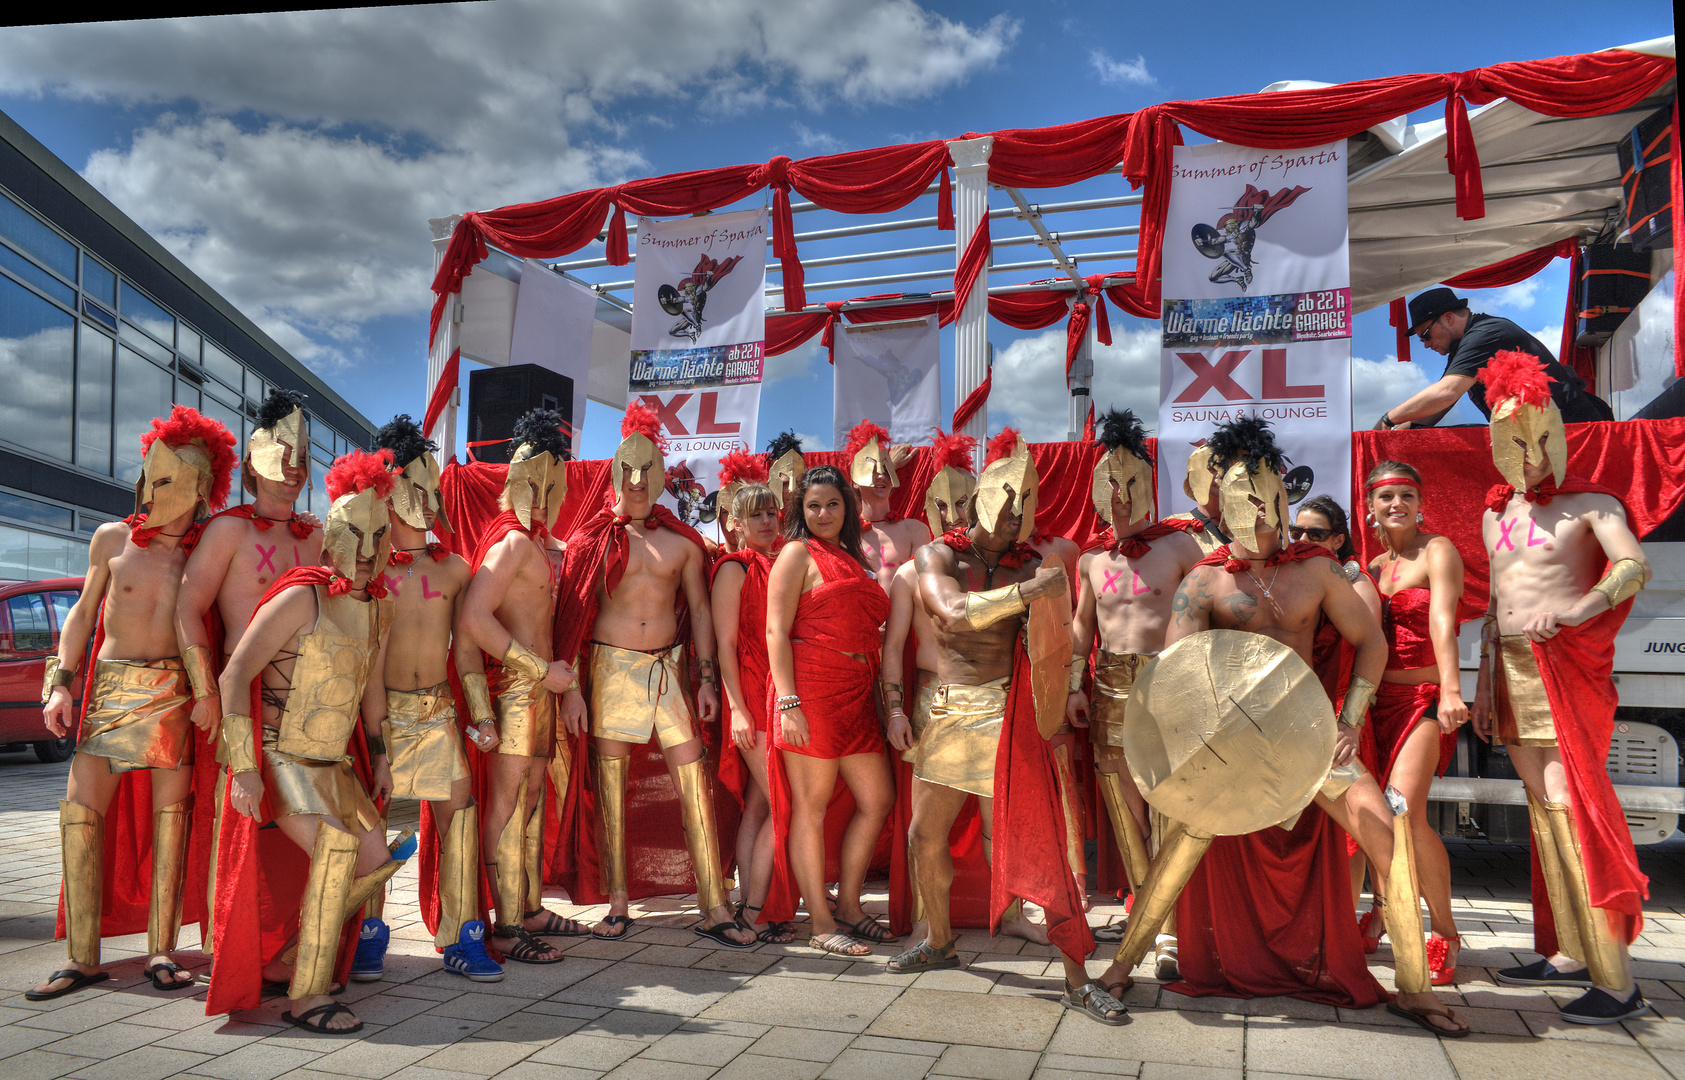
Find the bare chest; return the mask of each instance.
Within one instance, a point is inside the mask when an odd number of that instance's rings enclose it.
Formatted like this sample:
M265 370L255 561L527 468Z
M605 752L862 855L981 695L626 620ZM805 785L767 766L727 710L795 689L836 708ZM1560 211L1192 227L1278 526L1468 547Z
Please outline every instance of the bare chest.
M1088 579L1098 610L1104 613L1122 612L1135 606L1167 611L1172 597L1181 580L1181 563L1172 552L1150 551L1144 556L1135 559L1118 556L1095 558L1089 566Z
M1306 571L1303 564L1290 564L1236 575L1220 573L1212 590L1211 627L1263 633L1288 642L1313 635L1321 614L1321 590L1307 589L1301 577Z
M1523 503L1519 508L1511 504L1500 516L1484 525L1484 538L1494 573L1517 567L1540 567L1556 565L1571 560L1589 533L1587 526L1577 517Z
M121 554L109 562L110 580L106 595L105 616L107 620L134 619L144 620L159 610L173 614L178 589L187 555L178 547L172 550L159 547L141 548L130 543Z
M909 531L901 527L907 522L898 522L888 526L875 524L865 530L862 536L862 553L868 566L881 582L887 585L899 567L911 560L914 549L922 539L922 530L917 536L909 535Z
M690 543L660 529L644 536L628 530L628 556L623 578L643 582L669 592L676 588L684 568Z
M385 572L385 581L400 627L405 621L420 620L429 625L443 619L448 626L461 585L454 580L455 575L423 554L416 562L403 566L389 566Z
M306 539L296 538L284 524L261 532L248 524L231 560L224 588L234 585L243 592L249 590L253 604L281 574L294 567L316 565L319 561L321 550L321 532L315 531Z

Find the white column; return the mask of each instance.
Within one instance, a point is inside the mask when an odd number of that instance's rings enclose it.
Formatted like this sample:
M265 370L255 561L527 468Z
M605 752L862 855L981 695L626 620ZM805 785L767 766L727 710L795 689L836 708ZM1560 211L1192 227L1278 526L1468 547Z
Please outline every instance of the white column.
M954 190L956 237L956 267L979 224L988 213L988 159L992 151L992 136L969 140L955 140L947 143L954 165ZM966 302L954 320L955 340L955 384L954 401L956 406L984 380L989 363L987 302L988 272L985 266ZM986 404L961 431L980 439L975 464L980 471L983 461L982 440L986 437L988 412Z
M461 316L461 299L459 293L447 296L438 331L430 347L424 392L421 409L423 413L452 353L458 347ZM442 464L456 454L456 415L458 406L454 395L427 436L439 445L437 457ZM460 219L459 214L448 217L428 220L433 236L435 275L443 261L450 237ZM423 415L416 415L418 421L423 420Z
M1103 301L1101 297L1087 298L1083 293L1077 293L1077 301L1092 299L1092 307L1089 323L1076 355L1072 360L1068 374L1070 416L1067 441L1075 441L1081 438L1091 399L1093 368L1092 350L1095 337L1099 306Z

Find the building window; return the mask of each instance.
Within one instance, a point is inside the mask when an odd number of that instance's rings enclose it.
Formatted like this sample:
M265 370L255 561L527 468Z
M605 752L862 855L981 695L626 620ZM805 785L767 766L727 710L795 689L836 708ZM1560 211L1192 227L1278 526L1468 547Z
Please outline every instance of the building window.
M77 349L76 430L76 463L83 468L109 476L112 468L112 398L114 343L111 338L83 323Z
M88 565L88 542L0 524L0 578L27 580L82 576L86 574Z
M0 234L32 258L69 282L76 282L77 250L75 246L10 198L0 193Z
M117 349L116 412L114 428L115 474L118 480L131 485L139 479L143 459L139 444L140 436L150 429L152 419L169 415L172 405L173 381L170 374L121 344Z
M91 257L84 254L82 287L85 294L101 302L106 308L115 309L116 303L116 274Z
M9 279L0 277L0 389L0 429L6 439L58 460L71 460L75 320L72 316Z

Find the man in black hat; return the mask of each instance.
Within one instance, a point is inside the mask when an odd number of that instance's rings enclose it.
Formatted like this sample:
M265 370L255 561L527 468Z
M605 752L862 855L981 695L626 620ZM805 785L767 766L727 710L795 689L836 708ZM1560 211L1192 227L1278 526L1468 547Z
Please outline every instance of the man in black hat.
M1425 347L1448 357L1441 379L1383 413L1374 426L1379 431L1404 425L1431 426L1437 423L1465 392L1484 415L1490 416L1484 387L1477 378L1482 367L1499 350L1517 350L1539 357L1552 381L1552 396L1566 423L1614 419L1609 406L1587 390L1584 381L1569 368L1557 362L1550 350L1516 323L1500 317L1470 312L1466 301L1444 286L1419 293L1409 304L1410 331Z

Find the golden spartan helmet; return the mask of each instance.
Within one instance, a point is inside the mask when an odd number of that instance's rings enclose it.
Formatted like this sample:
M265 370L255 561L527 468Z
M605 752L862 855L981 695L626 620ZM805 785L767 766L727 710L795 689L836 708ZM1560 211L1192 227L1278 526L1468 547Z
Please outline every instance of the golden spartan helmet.
M1151 517L1154 511L1154 496L1151 464L1121 445L1101 455L1093 470L1092 500L1098 514L1107 524L1116 527L1121 523L1112 520L1114 495L1130 506L1129 524Z
M1027 542L1034 529L1034 520L1039 484L1038 476L1030 455L1028 445L1020 435L1011 454L997 459L986 467L976 483L975 501L977 520L992 529L1009 507L1022 516L1017 540Z
M773 462L769 471L769 484L774 494L775 500L780 510L784 510L786 493L793 495L806 471L804 458L799 451L793 449L786 452Z
M523 528L530 530L537 524L548 530L553 524L567 493L566 463L546 451L534 455L532 444L522 443L514 452L506 475L505 490L509 494L511 506Z
M617 449L611 465L611 471L617 490L622 492L626 484L648 483L651 487L650 496L651 501L661 495L665 485L664 459L656 442L642 432L635 432L623 438Z
M144 459L142 474L136 485L135 514L146 511L148 523L159 526L201 506L207 514L212 468L208 453L193 441L174 449L167 445L162 437L151 442ZM165 486L154 487L161 480L169 480Z
M323 542L323 548L339 575L348 579L354 579L358 558L371 558L375 561L368 580L377 580L387 567L391 550L389 531L390 518L386 501L372 487L359 492L342 496L333 502L328 513Z
M1282 475L1262 463L1253 470L1245 460L1238 460L1224 472L1217 485L1224 524L1234 539L1251 551L1257 551L1258 510L1253 500L1261 502L1264 508L1264 527L1280 532L1284 526L1288 501Z
M447 531L453 531L442 503L441 470L433 453L424 451L408 463L396 476L391 496L392 512L409 527L424 531L428 529L425 514L430 510L435 516L435 522Z
M944 519L952 526L965 524L967 519L965 504L977 489L978 480L969 472L951 465L940 468L927 489L925 501L925 514L932 536L939 537L945 532Z
M891 461L888 448L874 435L855 454L850 464L850 476L855 485L862 488L874 487L880 475L888 477L891 489L900 485Z
M261 429L254 432L248 443L248 456L251 467L258 475L278 483L286 483L284 468L290 466L306 469L308 478L309 460L304 441L305 416L302 408L296 406L271 429Z
M1212 486L1216 483L1217 477L1213 471L1210 446L1202 445L1193 449L1188 459L1186 471L1186 486L1188 495L1201 508L1208 503L1210 499Z
M1567 455L1564 424L1560 412L1553 402L1543 407L1512 397L1502 401L1491 411L1490 430L1492 454L1496 467L1505 480L1518 491L1525 491L1524 467L1526 463L1541 464L1549 461L1556 485L1561 486L1566 476ZM1542 436L1545 447L1538 446Z

